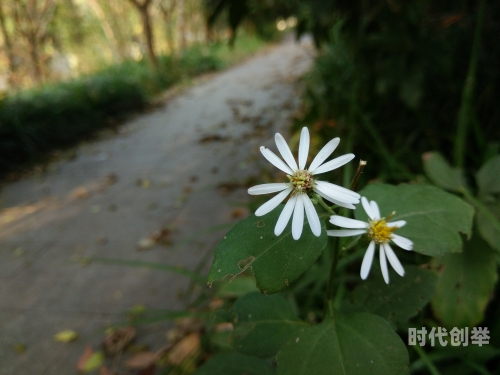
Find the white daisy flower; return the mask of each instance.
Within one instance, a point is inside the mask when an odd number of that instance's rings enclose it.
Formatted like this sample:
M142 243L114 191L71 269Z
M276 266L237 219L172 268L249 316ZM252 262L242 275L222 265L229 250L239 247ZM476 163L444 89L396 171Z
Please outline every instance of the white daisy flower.
M334 138L323 147L311 163L308 169L305 168L309 149L310 138L308 130L305 126L301 132L298 156L298 165L282 135L277 133L274 138L278 149L285 162L269 149L263 146L259 150L269 162L287 174L289 182L264 184L255 186L248 189L249 194L256 195L280 192L276 196L259 207L255 213L256 216L262 216L268 213L278 206L287 196L291 195L277 221L274 232L277 237L283 232L293 213L292 228L292 235L295 240L299 239L301 235L304 221L304 211L305 211L310 227L314 235L321 236L321 226L319 217L308 194L315 192L322 197L339 206L354 209L354 204L359 203L360 195L350 190L337 185L317 180L316 175L333 170L349 162L354 158L354 154L347 154L336 158L324 164L324 162L333 152L340 142L340 138Z
M407 238L394 234L393 232L407 223L403 220L388 222L395 213L394 212L387 218L381 218L379 207L375 201L370 202L364 197L361 198L362 205L369 218L368 222L361 221L339 216L331 216L330 221L333 224L348 229L336 230L328 230L327 234L331 236L341 237L354 236L364 234L371 240L363 259L361 267L360 275L363 280L367 278L370 271L374 255L376 245L380 245L379 254L381 268L384 279L387 284L389 283L389 275L386 258L400 276L404 276L404 269L389 244L390 240L403 249L410 251L413 249L413 242Z

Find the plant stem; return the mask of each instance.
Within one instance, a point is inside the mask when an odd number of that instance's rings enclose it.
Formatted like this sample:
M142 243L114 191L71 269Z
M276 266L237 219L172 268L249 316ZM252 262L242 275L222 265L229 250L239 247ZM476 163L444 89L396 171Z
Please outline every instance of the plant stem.
M460 191L468 202L472 204L475 208L489 219L496 230L500 232L500 222L496 216L479 200L474 197L468 190L462 187L461 186Z
M476 19L476 24L472 48L467 75L462 92L460 109L458 114L457 131L455 139L454 156L455 166L458 168L463 168L465 156L465 147L467 135L468 125L471 120L473 108L472 104L475 82L475 78L478 58L479 56L479 48L482 22L484 11L484 0L481 0L479 4Z
M332 215L335 215L335 213L332 208L325 203L322 197L317 194L315 194L317 202L329 213Z
M355 191L356 186L364 168L367 164L367 161L361 160L360 159L356 173L354 177L351 182L350 186L350 190Z
M334 285L335 275L339 257L339 237L329 237L329 241L332 245L333 249L333 256L331 265L330 269L329 278L327 283L325 295L324 310L324 317L328 316L333 318L334 312Z
M431 375L441 375L439 371L434 365L423 349L418 345L414 346L413 347L413 348L417 353L421 359L424 364L425 364Z

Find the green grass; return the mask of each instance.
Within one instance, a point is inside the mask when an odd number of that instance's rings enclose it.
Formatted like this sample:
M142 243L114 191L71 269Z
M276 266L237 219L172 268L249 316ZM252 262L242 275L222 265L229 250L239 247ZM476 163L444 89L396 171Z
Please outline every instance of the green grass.
M90 136L99 130L117 123L129 114L143 110L151 99L162 91L183 80L205 73L219 70L236 63L261 48L265 43L247 34L239 38L234 49L230 50L226 44L200 45L193 46L176 56L159 56L159 68L155 70L150 69L146 61L126 61L120 64L107 67L93 74L71 80L24 91L0 99L0 177L27 166L44 161L52 151L69 147Z

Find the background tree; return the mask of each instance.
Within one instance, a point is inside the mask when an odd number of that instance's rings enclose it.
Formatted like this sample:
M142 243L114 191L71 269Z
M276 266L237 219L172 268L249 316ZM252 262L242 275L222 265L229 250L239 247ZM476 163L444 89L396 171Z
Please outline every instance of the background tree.
M43 48L44 44L47 40L47 29L54 16L56 5L55 0L19 0L14 3L14 18L17 31L27 44L31 63L31 73L33 80L39 83L43 81L45 74L45 58L43 55Z
M150 7L152 4L152 0L143 0L141 3L140 0L129 0L134 6L138 11L141 19L143 30L143 34L145 39L147 51L148 60L152 67L157 67L158 63L156 57L154 46L154 37L152 28L152 24L150 14Z

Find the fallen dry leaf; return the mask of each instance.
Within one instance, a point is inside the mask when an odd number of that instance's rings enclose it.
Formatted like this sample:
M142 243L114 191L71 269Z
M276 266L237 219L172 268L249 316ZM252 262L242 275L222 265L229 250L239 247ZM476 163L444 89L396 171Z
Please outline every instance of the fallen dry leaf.
M101 367L99 370L99 375L116 375L116 373L115 373L107 368L108 367Z
M16 352L20 354L24 354L26 351L26 345L21 343L16 343L13 347Z
M105 353L111 356L116 354L122 352L125 347L135 338L136 334L136 328L129 326L128 327L118 328L111 330L102 342L103 349Z
M237 208L232 211L231 216L233 218L239 218L245 215L247 211L241 208Z
M85 373L90 372L91 372L100 368L103 363L105 359L104 353L100 351L99 352L95 352L90 355L83 364L83 360L82 362L82 369L81 371Z
M200 347L200 333L191 333L177 342L172 348L168 354L167 358L169 362L173 365L179 365L187 359L194 356L198 351Z
M215 298L211 300L209 304L209 308L212 310L217 310L221 308L224 304L224 300L220 298Z
M156 245L156 241L148 237L140 240L137 244L137 250L140 251L148 250Z
M65 330L61 331L55 335L54 336L55 341L66 343L67 343L71 342L75 340L79 337L78 333L72 330Z
M158 358L158 354L153 352L144 352L136 354L129 359L125 363L127 368L137 370L141 370L146 369L154 365Z
M80 187L73 190L70 195L73 199L87 199L89 196L90 198L90 193L87 188L83 187Z
M87 345L85 349L79 359L77 363L77 369L79 372L83 372L84 370L85 365L90 357L92 356L93 352L91 345Z
M145 189L147 189L151 187L151 181L148 179L137 179L136 181L136 185Z
M155 373L156 367L153 365L148 368L138 372L137 375L154 375Z
M233 331L234 329L234 327L232 323L228 322L222 322L224 323L217 324L214 328L215 332L224 332Z
M108 186L115 184L118 180L117 174L111 173L104 177L102 183Z
M199 332L203 331L204 327L203 321L200 319L188 317L187 318L183 318L176 321L177 328L182 332L183 336L190 333L195 332Z

